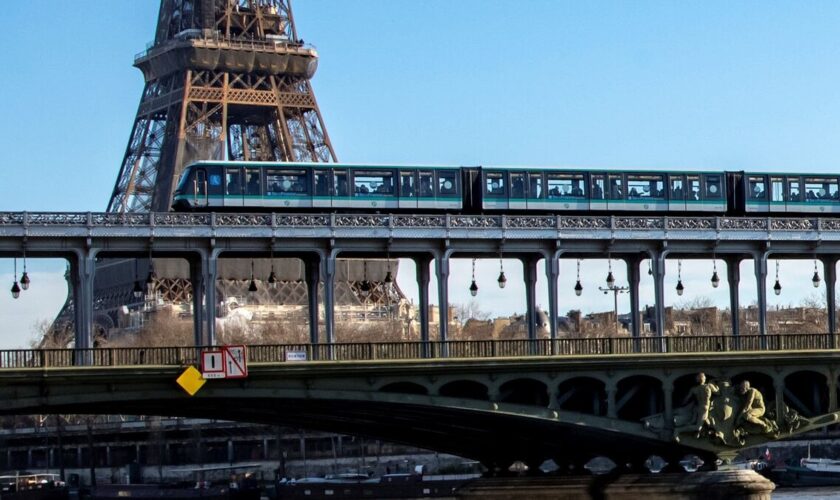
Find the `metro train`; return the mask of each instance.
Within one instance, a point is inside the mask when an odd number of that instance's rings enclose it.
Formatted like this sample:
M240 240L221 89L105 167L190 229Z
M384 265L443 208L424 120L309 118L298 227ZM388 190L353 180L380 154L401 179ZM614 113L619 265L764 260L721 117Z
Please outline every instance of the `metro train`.
M277 211L281 210L420 211L463 213L524 212L535 213L590 212L710 214L791 213L840 214L840 175L794 174L723 171L662 171L513 167L401 166L271 162L225 162L203 161L186 166L174 194L173 208L178 211Z

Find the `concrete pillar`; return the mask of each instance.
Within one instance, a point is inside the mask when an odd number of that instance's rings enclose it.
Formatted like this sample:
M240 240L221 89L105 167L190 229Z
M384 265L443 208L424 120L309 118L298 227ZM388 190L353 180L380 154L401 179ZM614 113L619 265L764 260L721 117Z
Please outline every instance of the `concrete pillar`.
M767 257L764 255L756 255L754 258L754 264L757 287L758 317L758 333L761 338L760 344L763 350L767 347L766 342L767 326L766 322L767 306Z
M269 458L269 439L267 438L263 438L262 445L262 459L267 461Z
M317 257L313 257L304 260L307 284L310 342L313 346L319 344L319 298L318 294L320 278L320 259Z
M449 258L446 254L435 259L435 264L438 291L439 331L439 338L442 343L442 348L445 349L445 343L448 339L448 319L449 315L448 292L449 262Z
M824 270L826 293L828 333L830 337L830 344L832 348L836 347L837 320L836 315L836 281L837 275L836 271L837 259L832 257L822 259Z
M733 338L740 336L740 329L739 314L740 310L739 295L740 271L740 265L741 259L737 257L728 257L723 259L726 263L727 269L727 278L729 289L730 306L731 316L731 325ZM737 350L737 342L736 347Z
M833 412L837 411L837 373L833 370L829 370L827 381L829 399L828 397L828 412Z
M673 426L674 416L673 393L673 382L671 379L667 379L662 382L665 423L665 429L671 432Z
M431 259L426 256L415 258L416 272L416 277L418 284L420 336L422 345L422 353L423 357L429 357L430 353L429 348L429 293L430 271L429 266Z
M192 288L194 346L200 346L204 345L203 326L205 322L203 303L205 292L205 288L203 266L205 263L205 259L190 259L189 263L190 273L190 280Z
M108 445L105 446L106 463L108 467L112 467L111 451L111 447ZM167 443L167 451L169 445Z
M27 468L31 468L30 469L34 467L33 460L33 450L31 447L27 449Z
M664 290L665 268L665 256L659 253L655 253L652 257L652 269L654 281L655 303L655 311L656 333L660 340L660 352L667 352L667 344L665 338L665 307Z
M536 343L537 338L536 289L537 273L536 269L537 265L538 257L530 256L522 259L523 269L523 277L525 285L526 297L526 307L525 320L527 323L527 337L531 343L530 350L532 354L537 354Z
M324 285L324 310L325 338L326 343L330 352L335 341L335 323L334 319L335 303L335 286L336 256L333 254L328 257L324 263L324 275L323 279ZM313 349L313 357L317 359L317 349Z
M95 270L95 251L87 250L78 255L71 262L71 267L74 307L75 331L75 349L92 349L94 284ZM77 364L88 364L90 357L80 352L77 356Z
M235 460L234 444L232 440L229 439L227 442L227 453L228 463L233 464Z
M640 267L641 258L637 256L633 256L626 259L628 281L630 302L631 322L631 336L639 339L641 331L639 312L639 301ZM634 350L638 351L637 346L634 344Z
M777 375L773 380L774 387L775 393L775 407L776 415L784 415L784 405L785 407L784 398L784 375Z
M548 289L549 309L549 325L551 345L550 346L550 353L553 355L557 354L557 347L556 343L558 332L558 291L559 269L559 259L555 257L545 259L546 276L548 281L547 285Z
M202 263L203 277L205 300L205 308L204 315L206 322L206 329L204 335L204 344L211 346L216 345L216 337L215 324L218 306L217 301L216 288L218 272L218 255L216 251L212 251L208 256L204 257Z

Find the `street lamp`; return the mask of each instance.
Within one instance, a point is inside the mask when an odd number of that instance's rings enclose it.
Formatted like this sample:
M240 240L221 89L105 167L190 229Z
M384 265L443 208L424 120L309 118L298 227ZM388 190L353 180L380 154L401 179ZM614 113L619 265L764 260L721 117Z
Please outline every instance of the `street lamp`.
M503 267L503 259L501 249L499 253L500 263L500 273L497 280L498 285L500 289L504 289L506 285L507 279L506 279Z
M17 280L16 259L15 257L14 262L14 280L13 284L11 288L11 292L14 299L15 299L19 298L21 290Z
M576 296L581 296L583 291L583 288L580 279L580 259L577 259L577 279L576 283L574 287L574 291Z
M814 261L814 273L812 279L812 283L814 288L818 288L820 285L821 280L820 276L818 272L817 264L817 260L815 258Z
M773 289L776 296L780 295L782 290L782 287L779 280L779 262L780 261L776 260L776 264L775 283Z
M605 294L612 292L614 296L614 300L615 334L618 335L618 326L619 322L618 317L618 311L617 298L620 293L625 293L629 292L629 287L614 286L614 280L613 282L613 286L603 287L599 287L597 288Z
M711 283L713 287L714 288L718 288L720 283L720 279L717 272L716 267L716 257L713 256L713 273L711 279Z
M248 289L249 292L253 293L258 291L258 288L255 282L254 273L254 262L252 259L251 266L251 272L250 281Z
M472 297L478 296L477 295L478 291L478 287L475 278L475 270L476 260L474 257L472 260L472 279L470 287L469 285L469 290Z
M678 296L682 296L684 292L684 286L681 280L681 261L682 260L678 259L678 281L676 287L676 291L678 295Z
M611 265L611 258L612 257L608 256L608 274L606 278L606 283L608 288L614 288L615 284L615 279L612 272Z

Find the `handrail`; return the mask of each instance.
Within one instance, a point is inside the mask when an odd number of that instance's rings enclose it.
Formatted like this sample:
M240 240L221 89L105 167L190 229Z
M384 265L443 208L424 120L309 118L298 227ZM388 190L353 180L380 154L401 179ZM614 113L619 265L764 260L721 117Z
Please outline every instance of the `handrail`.
M688 336L661 337L657 336L636 338L624 337L571 338L527 340L455 340L443 342L387 342L312 344L252 345L247 348L249 363L285 363L291 353L296 353L293 359L346 361L397 360L414 360L443 357L481 359L542 356L548 357L625 355L632 354L659 354L663 352L674 353L755 352L791 350L804 351L822 351L834 349L834 336L825 333L813 334L800 334ZM109 367L114 366L184 366L198 363L201 350L212 347L133 347L129 348L62 349L22 349L0 350L0 371L13 369L85 366Z

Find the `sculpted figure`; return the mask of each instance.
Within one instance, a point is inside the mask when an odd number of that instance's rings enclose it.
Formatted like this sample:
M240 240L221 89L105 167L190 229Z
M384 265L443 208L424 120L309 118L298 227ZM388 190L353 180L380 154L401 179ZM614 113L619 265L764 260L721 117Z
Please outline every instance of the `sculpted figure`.
M719 393L719 389L717 385L706 380L705 373L701 372L696 375L697 385L690 390L685 400L688 405L680 412L675 417L675 433L690 432L694 432L699 439L703 429L711 429L714 425L710 415L713 396ZM690 413L684 411L689 409Z
M741 397L741 402L740 411L736 420L735 425L738 430L742 435L747 434L770 434L778 432L778 428L775 423L764 417L766 410L763 396L760 391L751 387L749 381L745 380L739 384L738 391Z

